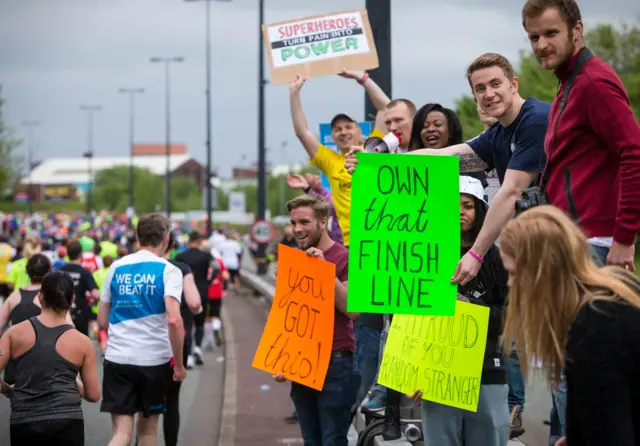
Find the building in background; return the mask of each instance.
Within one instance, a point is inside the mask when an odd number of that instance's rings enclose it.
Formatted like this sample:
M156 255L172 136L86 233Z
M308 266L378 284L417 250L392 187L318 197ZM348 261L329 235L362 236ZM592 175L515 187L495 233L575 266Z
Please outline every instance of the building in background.
M31 195L34 201L56 201L81 199L99 171L119 166L130 166L130 156L108 157L98 157L92 157L90 166L89 159L81 157L73 158L53 158L45 159L32 169L31 174L20 179L26 190L30 180L31 186ZM191 178L201 190L205 187L207 179L206 168L189 154L185 145L181 144L171 145L170 169L172 178ZM162 144L136 144L134 148L133 163L136 167L149 170L154 174L164 177L166 170L166 146ZM90 179L89 166L93 173Z

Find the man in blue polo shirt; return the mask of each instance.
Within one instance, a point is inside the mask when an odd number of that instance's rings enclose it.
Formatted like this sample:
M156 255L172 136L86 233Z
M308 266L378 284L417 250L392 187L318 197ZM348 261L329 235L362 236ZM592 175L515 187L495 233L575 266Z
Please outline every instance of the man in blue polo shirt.
M477 275L484 255L495 242L504 226L515 214L515 201L521 197L522 191L531 185L544 168L546 161L544 150L544 142L550 105L531 97L525 100L518 93L518 80L510 63L503 55L488 53L477 58L468 68L467 75L474 97L482 110L497 121L480 135L466 143L437 150L423 149L409 153L411 154L459 156L461 173L496 169L501 187L493 199L484 224L473 246L460 261L451 282L465 285Z
M504 56L493 53L486 53L474 60L467 70L467 77L476 101L483 110L497 121L480 135L468 142L441 149L421 149L407 153L413 155L459 156L460 162L460 173L496 170L501 185L500 189L493 199L484 224L473 246L458 264L452 282L464 286L477 275L484 255L497 240L502 228L515 214L515 203L521 196L523 190L529 187L543 170L546 164L544 142L550 105L531 97L525 100L518 93L518 80L511 64ZM357 162L354 152L362 151L361 147L353 147L346 157L345 167L350 174L355 170Z

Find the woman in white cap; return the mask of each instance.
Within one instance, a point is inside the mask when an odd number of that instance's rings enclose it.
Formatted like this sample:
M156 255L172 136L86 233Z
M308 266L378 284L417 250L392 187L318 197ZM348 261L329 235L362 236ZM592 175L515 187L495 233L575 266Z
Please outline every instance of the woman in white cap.
M486 446L504 446L508 443L510 419L508 404L508 394L507 375L500 342L504 313L508 291L508 275L502 263L498 248L494 244L483 258L479 260L482 264L479 274L466 285L458 287L458 300L489 307L490 311L487 340L482 372L479 398L477 411L473 412L421 399L423 394L418 390L413 395L414 401L422 403L422 421L425 444L433 445ZM484 188L479 180L463 175L460 179L460 205L461 255L466 254L473 244L483 224L489 206L484 199Z

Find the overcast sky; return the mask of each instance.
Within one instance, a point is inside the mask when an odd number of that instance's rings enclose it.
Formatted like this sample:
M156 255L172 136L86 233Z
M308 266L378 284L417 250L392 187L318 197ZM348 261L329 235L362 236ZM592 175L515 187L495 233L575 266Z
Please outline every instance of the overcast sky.
M24 119L42 122L35 132L36 159L79 156L87 146L87 115L79 109L81 104L100 104L104 109L95 116L95 156L128 155L128 98L117 93L120 87L144 87L147 93L138 97L136 118L137 142L165 142L164 72L161 65L148 63L151 56L183 56L186 62L172 66L172 141L186 143L191 154L205 162L205 47L204 3L175 0L0 0L0 82L5 103L5 119L21 137L25 135ZM419 106L430 101L452 106L455 99L469 92L464 75L467 64L482 52L497 51L517 62L518 51L529 46L520 22L521 1L507 0L392 0L393 97L408 97ZM220 166L223 176L229 175L231 167L255 161L257 148L257 100L258 0L212 1L213 77L213 165ZM334 76L309 80L303 91L303 102L312 130L338 112L346 112L357 118L364 119L363 90L355 83ZM303 151L291 129L288 107L288 86L267 86L266 91L267 146L271 163L278 164L306 160ZM318 2L295 0L266 0L265 23L365 6L363 0L325 0ZM639 0L582 0L580 4L587 28L601 22L614 22L640 15Z

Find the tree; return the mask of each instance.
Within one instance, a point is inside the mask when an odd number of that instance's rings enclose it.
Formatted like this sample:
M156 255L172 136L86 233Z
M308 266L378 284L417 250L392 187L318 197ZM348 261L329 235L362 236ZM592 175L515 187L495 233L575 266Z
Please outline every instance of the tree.
M93 193L93 197L96 208L114 210L118 212L125 212L129 202L129 166L117 166L112 168L99 171L96 176L96 183ZM134 167L134 204L138 214L153 212L158 208L163 209L164 203L164 178L153 174L150 170ZM172 189L171 198L172 212L183 212L202 209L201 194L196 183L188 178L173 178L171 184Z
M640 26L624 26L619 30L608 24L602 24L585 34L586 45L596 55L612 66L616 70L627 90L636 117L640 122ZM558 88L558 80L552 71L542 69L531 52L521 52L517 72L519 80L519 90L522 97L526 98L531 96L550 103L556 95ZM470 96L466 95L455 101L457 113L463 127L464 138L468 140L479 134L484 129L478 118L474 99Z
M16 155L15 151L22 142L14 138L12 129L5 125L2 112L4 101L0 95L0 195L4 195L8 193L19 177L20 173L20 166L22 162L22 157Z

